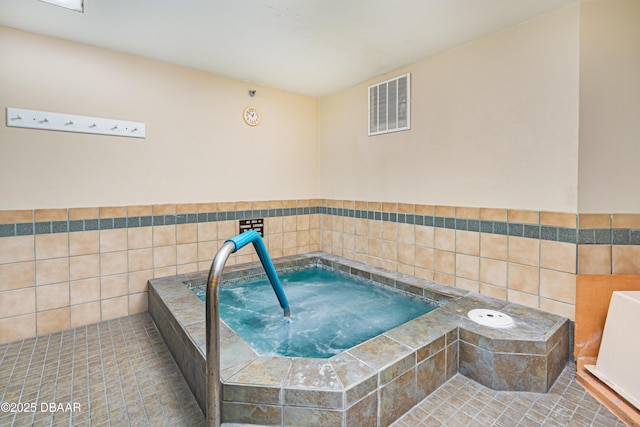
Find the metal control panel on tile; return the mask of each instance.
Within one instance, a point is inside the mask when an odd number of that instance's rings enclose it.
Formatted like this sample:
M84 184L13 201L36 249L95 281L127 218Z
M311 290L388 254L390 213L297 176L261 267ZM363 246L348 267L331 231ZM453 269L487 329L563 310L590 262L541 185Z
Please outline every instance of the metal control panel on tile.
M239 233L243 233L250 230L254 230L259 233L261 237L264 237L264 218L258 218L256 219L247 219L239 220Z

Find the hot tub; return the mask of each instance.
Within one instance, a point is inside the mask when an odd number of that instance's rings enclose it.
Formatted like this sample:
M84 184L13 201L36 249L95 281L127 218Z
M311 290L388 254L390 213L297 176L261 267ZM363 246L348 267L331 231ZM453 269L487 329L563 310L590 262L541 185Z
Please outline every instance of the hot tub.
M274 264L278 272L300 269L315 265L353 275L435 302L440 307L328 358L289 357L259 354L222 321L220 326L221 344L222 422L269 425L328 426L388 426L458 372L494 389L547 392L564 367L568 358L568 320L559 316L466 292L459 289L378 268L325 253L311 253L276 259ZM202 280L207 272L200 272L149 280L149 311L203 411L205 407L205 305L184 284ZM466 316L467 311L480 306L508 313L516 321L513 328L495 330L472 322ZM223 282L264 274L258 262L224 268Z

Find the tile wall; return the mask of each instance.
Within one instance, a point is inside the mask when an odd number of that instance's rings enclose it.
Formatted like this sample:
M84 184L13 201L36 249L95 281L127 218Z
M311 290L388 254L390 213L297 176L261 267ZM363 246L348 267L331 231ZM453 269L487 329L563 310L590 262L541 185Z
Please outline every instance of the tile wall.
M311 213L311 206L317 212L317 201L293 201L219 203L184 205L168 205L13 211L0 211L0 342L6 342L146 311L147 307L147 279L193 271L208 270L217 250L226 239L238 233L238 219L261 216L265 218L266 244L273 257L319 250L319 215ZM258 260L250 247L230 257L228 264Z
M575 300L576 248L576 214L515 210L362 202L328 201L333 209L378 212L381 220L374 214L372 219L338 215L324 215L322 219L322 247L325 251L371 264L436 281L486 295L567 316L573 319L573 305Z
M199 204L0 211L0 343L147 311L147 279L207 269L224 240L238 233L238 219L265 218L265 241L272 257L276 257L319 250L521 304L574 318L575 274L640 274L640 215L565 213L321 199ZM257 259L250 247L231 257L229 264Z
M640 214L579 214L579 223L578 268L578 274L595 274L640 275Z

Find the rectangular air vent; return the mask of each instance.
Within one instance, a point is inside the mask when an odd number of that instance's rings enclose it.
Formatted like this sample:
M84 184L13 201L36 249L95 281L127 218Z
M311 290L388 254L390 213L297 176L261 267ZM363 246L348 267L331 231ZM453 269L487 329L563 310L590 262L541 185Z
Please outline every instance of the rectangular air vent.
M369 126L368 133L370 136L379 134L406 130L410 129L410 73L369 87Z

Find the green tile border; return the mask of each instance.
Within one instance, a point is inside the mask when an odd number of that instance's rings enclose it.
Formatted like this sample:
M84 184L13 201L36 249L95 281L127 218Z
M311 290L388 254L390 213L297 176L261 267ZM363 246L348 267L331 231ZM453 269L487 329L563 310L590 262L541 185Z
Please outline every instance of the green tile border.
M492 221L427 215L411 214L319 206L252 210L238 210L221 212L172 214L166 215L134 216L94 219L59 221L28 222L0 224L0 238L31 235L88 231L168 225L212 222L245 219L282 217L301 215L320 214L387 222L487 233L585 245L640 245L640 229L625 228L621 229L600 228L584 229L551 226L502 221Z

